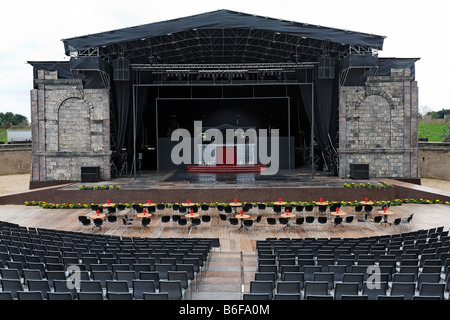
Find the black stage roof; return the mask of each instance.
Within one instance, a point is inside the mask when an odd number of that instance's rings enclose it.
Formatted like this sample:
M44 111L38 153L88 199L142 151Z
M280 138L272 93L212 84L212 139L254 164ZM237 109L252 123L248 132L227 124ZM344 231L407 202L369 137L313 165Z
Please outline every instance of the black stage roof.
M317 62L318 58L325 55L337 58L345 56L353 51L369 53L383 48L384 36L369 34L259 16L227 10L220 10L176 19L61 40L64 44L66 54L89 55L93 53L110 62L118 58L125 58L136 64L148 63L151 56L154 62L168 64L248 63L285 63L294 60L302 62Z

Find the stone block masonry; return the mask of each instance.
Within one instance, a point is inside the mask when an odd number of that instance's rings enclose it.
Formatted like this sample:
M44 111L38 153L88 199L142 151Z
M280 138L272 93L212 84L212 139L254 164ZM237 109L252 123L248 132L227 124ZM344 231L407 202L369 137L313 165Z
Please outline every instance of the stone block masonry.
M418 88L409 69L391 69L391 76L373 76L367 78L365 86L356 87L344 86L340 87L339 118L339 130L340 134L339 149L339 176L343 178L350 178L350 164L369 164L370 178L419 178L418 161Z
M111 156L110 145L109 94L108 89L83 89L83 96L79 89L82 84L79 80L68 80L58 79L57 71L39 71L38 77L35 81L37 86L31 93L31 104L33 145L32 156L32 172L31 177L32 181L81 181L81 167L88 166L99 166L101 179L108 181L111 177L110 160Z

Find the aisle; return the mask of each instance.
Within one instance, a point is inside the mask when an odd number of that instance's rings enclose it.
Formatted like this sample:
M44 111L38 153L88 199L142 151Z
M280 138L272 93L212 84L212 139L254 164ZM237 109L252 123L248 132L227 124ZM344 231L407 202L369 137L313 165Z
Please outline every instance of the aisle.
M192 300L242 300L242 293L249 289L249 282L253 279L257 264L257 260L254 252L231 251L214 251L206 275L198 286L198 291L193 293Z

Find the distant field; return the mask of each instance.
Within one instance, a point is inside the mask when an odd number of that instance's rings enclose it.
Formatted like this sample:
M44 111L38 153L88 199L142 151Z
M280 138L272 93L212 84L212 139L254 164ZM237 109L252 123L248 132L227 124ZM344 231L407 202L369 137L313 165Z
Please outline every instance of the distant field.
M428 141L433 142L442 142L444 133L444 128L449 125L446 123L419 123L419 138L428 138Z

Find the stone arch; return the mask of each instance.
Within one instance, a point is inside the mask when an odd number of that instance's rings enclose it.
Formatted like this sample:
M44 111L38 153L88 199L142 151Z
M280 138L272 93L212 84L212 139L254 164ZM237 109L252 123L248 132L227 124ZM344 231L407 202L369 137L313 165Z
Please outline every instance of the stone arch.
M360 107L361 103L369 97L375 95L375 96L379 96L385 99L389 105L391 109L395 109L395 104L391 96L386 92L385 91L369 87L366 87L365 93L359 97L359 98L355 104L355 107L358 108Z
M56 105L58 128L58 151L77 152L84 152L91 151L92 147L90 131L91 129L92 107L90 103L80 95L70 94L59 99L57 106Z

